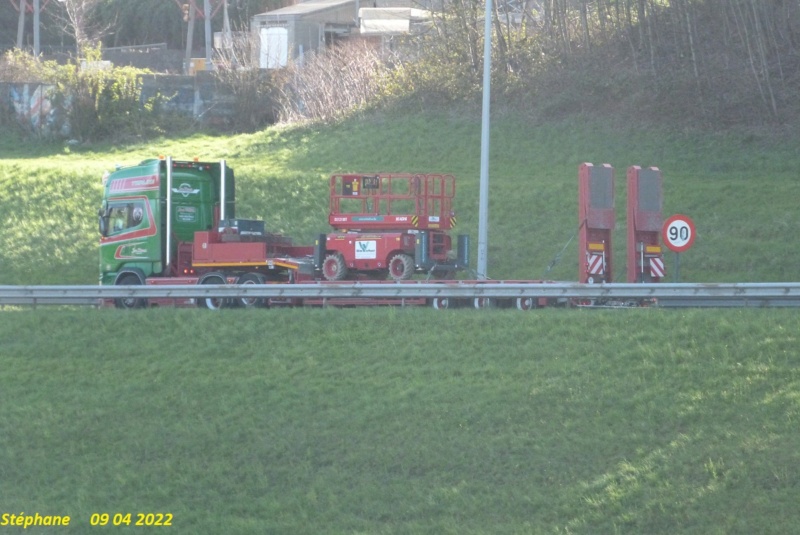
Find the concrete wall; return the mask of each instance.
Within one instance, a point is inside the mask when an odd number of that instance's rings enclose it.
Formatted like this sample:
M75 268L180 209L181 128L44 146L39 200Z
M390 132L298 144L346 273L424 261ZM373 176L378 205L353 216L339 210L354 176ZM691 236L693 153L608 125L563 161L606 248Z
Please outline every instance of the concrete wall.
M195 118L198 122L209 125L228 125L233 117L233 96L220 85L211 73L200 72L195 76L169 75L149 75L141 77L142 87L142 104L160 93L164 99L163 108L169 111L174 111ZM5 115L13 116L24 130L38 137L56 137L67 138L71 135L68 120L70 105L69 97L60 94L54 85L35 83L0 83L0 111Z
M106 48L102 50L102 56L104 60L110 61L116 66L130 66L162 73L182 73L185 52L180 50L168 50L164 44L151 46ZM201 57L204 57L204 51L198 51Z
M194 76L170 75L148 75L142 77L142 99L143 103L159 94L165 99L163 106L166 110L178 112L192 117L205 124L224 124L231 119L233 112L233 106L232 95L218 84L212 73L201 71Z

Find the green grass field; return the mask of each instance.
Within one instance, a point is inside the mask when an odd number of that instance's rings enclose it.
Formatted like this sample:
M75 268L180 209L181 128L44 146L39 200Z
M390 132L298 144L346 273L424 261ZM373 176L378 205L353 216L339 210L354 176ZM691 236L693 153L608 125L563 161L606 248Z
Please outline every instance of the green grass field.
M173 533L383 533L633 534L786 533L800 532L800 369L797 349L800 320L793 310L540 309L533 312L409 309L138 310L41 308L0 310L0 531L22 529L2 525L3 514L70 515L70 528L29 527L24 533L139 531L135 526L91 528L92 514L132 513L170 513ZM711 134L645 131L594 123L529 124L514 117L497 117L492 132L489 276L576 280L577 169L580 162L611 163L617 170L617 267L624 266L625 169L628 165L657 166L664 172L665 214L686 213L698 224L698 239L681 258L681 281L797 281L798 188L796 140L749 133ZM476 238L480 122L453 114L434 117L372 117L328 127L276 128L254 135L161 140L130 147L62 147L0 138L0 284L92 284L97 282L96 221L102 171L158 154L226 160L238 171L240 216L264 217L271 230L286 232L305 244L326 227L326 175L335 172L452 172L458 179L459 230ZM563 249L562 262L546 270Z
M175 533L793 533L800 527L800 437L798 433L800 372L796 352L800 320L792 311L541 310L525 314L512 311L357 310L181 311L43 310L2 313L0 341L0 502L4 512L72 515L75 533L87 533L92 513L171 513Z

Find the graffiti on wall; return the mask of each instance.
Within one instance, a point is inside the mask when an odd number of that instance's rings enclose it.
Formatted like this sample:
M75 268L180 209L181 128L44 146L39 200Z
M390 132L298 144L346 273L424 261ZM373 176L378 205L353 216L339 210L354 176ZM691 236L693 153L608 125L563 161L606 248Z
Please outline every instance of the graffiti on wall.
M69 100L57 98L57 90L55 85L33 84L0 84L3 98L13 111L17 121L24 129L40 137L59 136L69 136L69 127L67 119Z

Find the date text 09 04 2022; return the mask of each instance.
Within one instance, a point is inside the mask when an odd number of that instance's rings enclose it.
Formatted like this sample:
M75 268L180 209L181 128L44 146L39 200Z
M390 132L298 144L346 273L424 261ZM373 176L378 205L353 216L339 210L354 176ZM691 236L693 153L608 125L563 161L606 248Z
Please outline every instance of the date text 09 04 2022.
M115 513L111 514L107 513L93 513L90 518L90 525L95 526L105 526L111 524L115 526L125 525L144 526L172 526L173 515L170 513Z
M37 512L32 515L26 515L23 511L18 514L4 513L0 518L0 526L10 526L21 527L24 529L35 526L69 526L71 520L71 516L51 515L41 515Z

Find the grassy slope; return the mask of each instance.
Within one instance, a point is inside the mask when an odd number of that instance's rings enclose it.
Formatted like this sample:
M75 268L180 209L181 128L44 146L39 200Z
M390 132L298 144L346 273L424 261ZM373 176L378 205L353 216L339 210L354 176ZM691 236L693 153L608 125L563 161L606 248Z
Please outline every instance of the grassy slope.
M656 166L664 171L664 216L683 212L694 218L699 234L693 248L681 256L682 281L773 281L794 280L800 252L790 245L800 229L800 217L795 206L800 190L795 139L762 139L754 135L677 134L612 127L599 122L538 125L509 117L496 118L492 136L489 273L494 278L547 278L574 281L577 277L577 246L573 238L577 225L577 169L580 162L611 163L617 170L618 230L616 234L616 280L624 279L625 213L625 170L629 165ZM312 243L314 235L326 230L327 196L325 177L334 171L452 172L459 180L457 200L460 229L477 240L477 222L480 125L476 120L457 116L376 118L319 129L275 129L252 135L223 138L198 137L109 150L74 149L66 155L60 146L27 154L9 141L0 145L0 214L5 232L0 237L3 265L0 283L93 283L96 279L95 213L99 204L101 173L116 163L128 164L159 154L210 159L226 158L236 168L240 183L239 214L245 217L263 217L271 228L291 234L299 243ZM550 272L546 269L566 245L560 264ZM668 271L673 271L675 258L668 254Z
M128 314L112 311L38 309L2 312L0 336L0 511L72 515L81 534L93 512L172 512L179 533L784 533L798 531L798 418L797 315L790 311L610 311L544 310L531 313L411 310L184 311L154 310ZM681 256L682 280L796 280L797 252L791 245L798 231L796 156L792 139L771 142L748 135L710 136L604 128L597 124L532 125L506 117L493 128L490 276L539 277L577 228L577 165L585 160L617 167L618 246L624 242L624 169L628 164L657 165L665 171L665 215L682 211L694 217L700 235L692 250ZM240 215L262 215L271 226L307 241L325 227L325 176L334 171L437 171L457 174L460 229L476 236L479 123L463 117L372 119L314 131L300 128L227 138L198 137L109 150L22 147L10 141L0 142L0 283L92 283L96 281L95 220L102 170L157 154L229 159L241 181ZM575 280L577 252L573 240L549 278Z
M797 344L800 320L788 311L618 311L544 310L530 313L465 311L447 314L430 310L322 310L226 311L219 314L164 310L142 312L41 310L5 313L0 329L0 468L3 510L73 515L77 532L84 532L92 512L171 512L179 533L790 533L800 528L797 505L800 464Z

